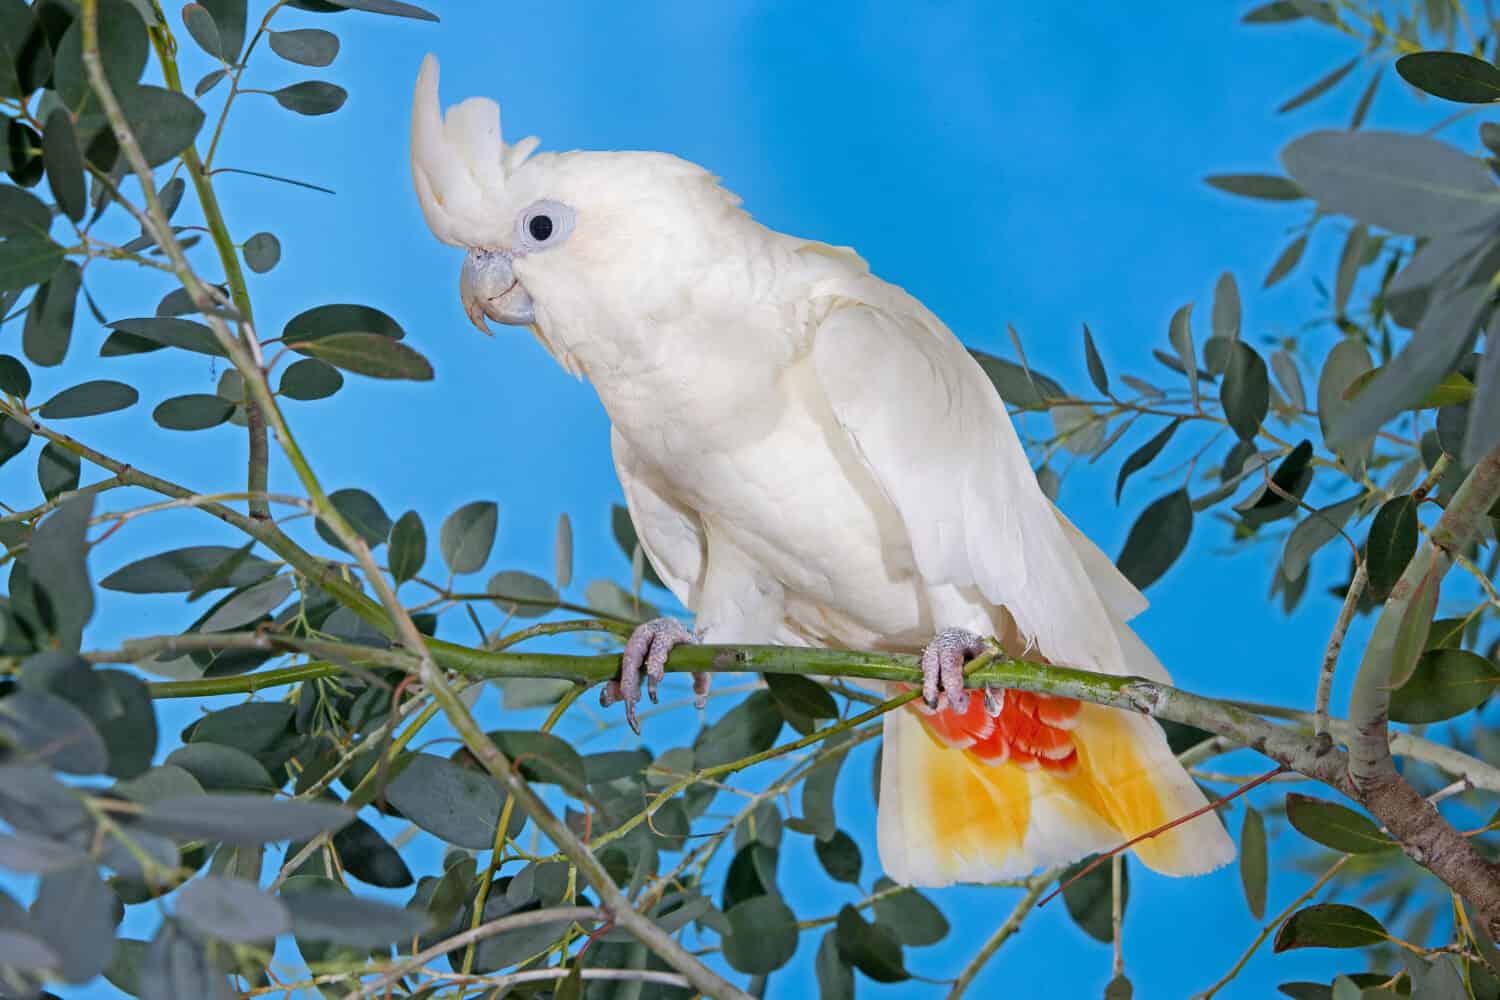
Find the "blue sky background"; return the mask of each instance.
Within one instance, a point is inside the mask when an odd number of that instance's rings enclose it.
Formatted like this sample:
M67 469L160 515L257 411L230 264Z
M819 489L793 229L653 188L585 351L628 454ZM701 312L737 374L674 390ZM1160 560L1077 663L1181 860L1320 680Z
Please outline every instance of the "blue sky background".
M514 0L506 5L433 1L438 26L354 13L330 17L285 10L276 25L329 27L346 45L333 67L313 72L258 51L245 83L268 89L316 76L349 88L349 104L331 118L303 119L254 94L236 104L218 164L289 174L336 189L337 197L233 175L218 184L236 238L269 228L284 244L280 267L249 280L263 337L303 309L332 300L374 304L398 318L438 371L432 384L379 383L354 377L334 400L285 406L326 487L358 485L376 492L392 516L417 508L434 539L440 518L465 501L487 497L501 502L501 536L491 566L551 574L554 518L563 510L574 518L579 581L629 572L609 533L609 505L620 497L608 459L608 422L590 388L567 377L528 336L507 329L486 340L467 324L456 297L460 254L430 238L410 190L406 131L412 80L425 51L442 57L444 103L481 93L501 101L509 140L536 133L546 148L637 148L669 151L711 167L766 225L859 250L879 274L915 293L971 345L1012 357L1004 325L1015 324L1034 366L1086 392L1080 324L1087 320L1112 371L1161 377L1148 349L1165 346L1168 317L1184 302L1196 300L1201 338L1216 276L1229 269L1245 294L1245 335L1258 339L1287 332L1316 312L1312 274L1325 274L1337 244L1329 232L1296 276L1264 294L1259 283L1303 211L1230 198L1201 183L1209 172L1274 171L1279 147L1314 126L1343 126L1368 70L1308 109L1277 117L1275 106L1354 51L1354 43L1318 27L1246 28L1237 23L1246 4L796 3L666 3L615 5ZM1226 559L1227 528L1200 518L1189 555L1149 592L1154 606L1137 624L1183 687L1210 694L1310 705L1318 659L1337 608L1314 597L1289 619L1266 600L1273 549ZM81 313L66 367L36 374L36 400L87 377L127 377L144 389L137 411L78 423L76 434L104 451L200 489L242 489L243 433L231 428L181 435L150 425L145 409L174 394L212 391L217 373L202 356L93 359L105 332ZM1158 878L1136 867L1125 927L1126 967L1140 997L1185 996L1222 975L1254 935L1235 867L1189 882ZM1097 997L1109 977L1110 950L1084 937L1057 902L1038 912L990 963L973 996ZM1066 477L1060 504L1107 551L1117 553L1136 513L1177 483L1138 475L1118 508L1110 501L1118 461L1153 430L1138 427L1121 450ZM935 893L956 927L941 946L907 953L922 975L951 978L1009 910L1016 893L959 889ZM94 555L96 575L171 544L232 541L211 519L185 512L130 526ZM112 600L98 618L89 644L185 625L198 613L173 600ZM149 314L166 285L161 275L117 265L90 269L89 284L109 318ZM1286 979L1323 978L1357 963L1313 951L1272 958L1264 951L1223 997L1262 997ZM847 764L838 794L844 824L865 848L866 884L876 875L868 748ZM1404 124L1434 120L1388 80L1371 121ZM815 934L793 964L771 978L772 997L809 995ZM14 459L0 477L8 504L35 502L34 459ZM805 890L788 878L789 900L802 918L836 911L820 873ZM1273 866L1269 912L1283 908L1307 883L1284 863ZM1313 563L1315 593L1336 581L1344 563L1326 555ZM921 995L936 987L864 983L862 996ZM657 719L644 739L655 750L671 745L680 729ZM489 725L534 725L488 701L483 704ZM794 838L783 864L815 866L806 838ZM211 68L182 33L187 80ZM3 329L1 349L19 354L17 322ZM1265 764L1242 754L1222 766L1247 773ZM167 733L194 710L166 707ZM634 742L616 729L589 749ZM272 485L296 492L290 471L279 466ZM66 997L115 995L100 983ZM1309 338L1311 361L1331 341ZM1471 125L1452 134L1470 146ZM151 916L131 915L139 934Z

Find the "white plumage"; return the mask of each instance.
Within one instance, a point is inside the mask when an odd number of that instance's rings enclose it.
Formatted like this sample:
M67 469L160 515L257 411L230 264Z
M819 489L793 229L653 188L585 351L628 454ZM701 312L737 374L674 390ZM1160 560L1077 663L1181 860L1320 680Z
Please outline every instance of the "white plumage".
M427 220L441 240L504 259L508 283L481 297L480 311L498 310L524 295L536 334L566 368L592 382L612 420L615 465L645 551L673 593L694 612L704 641L780 643L916 651L943 627L997 635L1013 649L1087 669L1167 678L1162 668L1124 623L1147 603L1104 555L1059 514L1042 493L995 388L953 334L913 297L874 276L855 252L766 230L701 168L659 153L529 154L535 140L505 148L494 102L471 100L438 117L436 63L429 58L419 79L413 117L413 180ZM1048 772L1023 776L1015 764L982 764L964 750L940 744L915 712L888 715L880 827L881 860L893 878L922 885L1000 877L1112 845L1137 821L1105 802L1112 794ZM1106 758L1139 762L1110 778L1125 792L1135 783L1168 820L1204 802L1151 721L1088 706L1075 734L1089 775L1111 771ZM1219 820L1208 815L1161 839L1141 856L1155 867L1181 873L1208 870L1233 856ZM577 223L558 245L530 241L524 224L540 205L567 205ZM988 796L997 805L938 830L930 813L955 795ZM1018 822L1011 836L984 826ZM934 785L939 772L964 788Z

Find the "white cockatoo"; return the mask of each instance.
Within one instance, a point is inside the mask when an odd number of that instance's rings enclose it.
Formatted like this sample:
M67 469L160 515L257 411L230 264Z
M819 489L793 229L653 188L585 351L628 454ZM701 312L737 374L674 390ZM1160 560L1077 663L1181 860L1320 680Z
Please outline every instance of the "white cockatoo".
M616 470L644 552L672 592L695 615L696 635L663 618L637 628L602 702L624 701L633 726L643 671L652 697L671 646L681 642L762 643L923 652L923 698L885 716L878 835L882 867L898 883L932 886L1015 876L1111 847L1206 805L1152 719L1057 697L996 690L971 699L961 668L993 636L1008 651L1097 671L1168 680L1165 670L1125 622L1147 606L1144 597L1043 495L995 387L953 334L915 298L877 277L853 251L772 231L756 223L706 169L654 151L534 153L536 138L505 146L496 103L475 97L441 113L437 61L428 55L416 83L411 135L413 182L427 223L441 241L466 250L460 289L467 316L483 331L488 320L529 327L563 369L592 383L610 417ZM1134 847L1146 866L1176 876L1207 872L1231 860L1234 848L1219 819L1209 812Z

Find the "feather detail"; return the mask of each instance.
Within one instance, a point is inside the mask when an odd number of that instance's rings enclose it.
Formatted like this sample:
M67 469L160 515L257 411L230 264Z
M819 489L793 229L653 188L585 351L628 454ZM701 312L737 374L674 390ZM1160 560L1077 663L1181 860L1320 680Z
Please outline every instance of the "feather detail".
M470 98L442 113L438 93L440 71L437 59L429 53L423 61L414 92L411 125L411 165L415 190L426 221L437 239L456 247L488 247L509 234L513 219L506 213L504 197L508 179L539 143L533 136L507 148L502 139L500 106L488 98Z

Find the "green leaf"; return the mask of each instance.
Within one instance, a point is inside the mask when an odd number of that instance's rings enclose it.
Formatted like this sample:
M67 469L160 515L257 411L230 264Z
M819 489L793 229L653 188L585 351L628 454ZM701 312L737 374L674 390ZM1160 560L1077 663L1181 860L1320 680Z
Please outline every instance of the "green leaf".
M386 541L392 528L392 523L379 501L366 491L355 488L344 488L329 494L328 498L332 505L343 517L351 529L371 547L376 547ZM343 547L338 538L320 519L315 525L318 535L329 544L339 548Z
M460 507L445 519L440 530L440 552L452 573L461 574L476 572L483 566L490 554L496 535L498 515L497 505L491 501L474 501Z
M79 264L65 259L48 281L37 290L27 311L22 337L24 353L32 362L44 366L55 366L63 361L70 344L74 322L77 296L81 286L82 273Z
M273 841L306 840L323 833L337 831L353 819L353 813L339 805L323 802L269 798L258 794L211 793L202 795L163 799L150 804L135 820L141 828L183 840L211 839L234 845L253 846Z
M388 566L397 585L415 577L425 563L427 539L423 522L415 510L404 513L396 522L391 530Z
M1133 1000L1133 984L1123 972L1114 976L1105 987L1104 1000Z
M1087 323L1083 326L1087 368L1092 382L1102 395L1109 396L1109 381L1107 372L1098 352Z
M873 907L877 923L890 929L902 944L909 946L929 946L941 941L949 932L949 923L938 908L917 889L907 888L902 891L877 899ZM875 892L880 893L897 887L890 879L883 877L876 881Z
M291 920L286 909L278 899L262 891L252 881L208 875L193 880L177 892L174 898L177 918L188 922L196 932L231 944L247 944L270 941L290 929Z
M838 828L834 805L834 795L842 767L847 757L847 752L840 750L832 753L809 772L802 785L801 802L803 832L810 832L818 839L826 839L833 836ZM828 748L830 752L847 740L847 736L837 735L829 739Z
M29 233L15 233L0 241L0 293L21 289L48 281L64 261L64 249L46 236Z
M1243 441L1254 441L1269 408L1269 379L1265 363L1254 349L1241 341L1231 343L1220 391L1220 401L1230 426Z
M1356 57L1339 66L1285 102L1277 108L1278 113L1286 113L1310 102L1334 87L1358 65L1361 57Z
M1276 953L1298 948L1311 947L1352 948L1378 944L1388 939L1385 929L1374 917L1355 907L1342 904L1325 903L1305 907L1292 915L1278 930L1273 947Z
M1241 833L1239 864L1240 874L1247 905L1253 918L1258 921L1263 919L1267 894L1268 863L1265 824L1261 815L1255 808L1247 806Z
M93 496L81 495L66 501L41 521L32 535L29 562L33 583L42 588L50 601L56 634L65 650L76 651L79 647L83 629L92 616L94 608L93 592L86 562L87 550L86 529L93 510Z
M1196 409L1199 399L1198 370L1191 327L1192 303L1179 308L1174 314L1169 325L1169 339L1177 355L1181 368L1187 378L1193 405Z
M824 840L815 840L814 847L818 858L824 869L833 880L858 884L862 866L862 857L858 846L848 834L838 829L831 838Z
M770 895L760 895L743 901L730 908L726 914L731 930L723 939L724 958L733 969L754 975L764 975L784 966L796 951L799 934L795 915L780 898Z
M1409 680L1391 694L1389 713L1391 721L1416 724L1434 723L1461 715L1485 703L1500 681L1500 672L1489 659L1467 650L1456 648L1435 648L1423 652Z
M288 345L300 353L311 355L345 370L375 378L428 381L435 377L430 362L418 352L404 344L378 334L349 333L325 336L310 342L293 343Z
M157 424L167 429L189 431L211 428L227 421L235 409L234 403L215 394L190 394L167 399L154 409L152 415Z
M98 5L97 22L100 55L105 76L115 94L122 99L135 88L148 59L150 46L142 19L126 0L102 0ZM57 45L53 70L53 84L59 97L70 109L97 116L99 111L82 58L82 20L75 17Z
M31 441L30 431L19 421L0 414L0 466L22 452Z
M13 748L56 771L79 775L102 773L108 766L108 752L102 738L86 714L63 698L40 692L21 690L0 699L0 743Z
M138 398L138 392L130 385L110 380L93 380L72 387L61 392L42 405L38 412L45 419L55 420L88 417L121 410L134 404Z
M393 847L371 826L362 820L357 820L336 833L332 841L343 870L366 884L382 888L399 888L412 884L413 877L400 853Z
M1476 370L1474 396L1469 406L1468 425L1465 431L1461 460L1466 467L1478 464L1482 457L1500 444L1500 313L1491 316L1486 338L1485 353Z
M194 101L180 93L153 85L141 85L118 95L122 107L149 165L158 166L176 157L194 141L203 124L204 114Z
M1406 54L1396 61L1396 71L1411 85L1432 95L1458 103L1483 104L1500 101L1500 68L1483 59L1465 53L1446 51L1431 51Z
M333 113L343 106L348 95L344 88L325 81L305 81L270 92L281 106L302 115L317 116Z
M783 725L783 719L768 691L756 691L700 732L694 744L694 762L698 768L709 768L732 762L768 749L772 746ZM816 774L821 767L811 773Z
M237 746L230 746L196 739L174 750L167 756L165 763L179 767L193 776L204 789L211 791L269 791L279 786L265 768L250 752Z
M1334 345L1324 363L1319 378L1317 394L1320 427L1326 439L1331 435L1332 429L1344 421L1352 405L1342 397L1350 385L1364 373L1372 368L1369 352L1357 338L1345 338ZM1352 451L1363 451L1362 447Z
M48 874L42 877L30 910L29 929L42 939L61 959L56 970L60 979L70 983L84 983L103 972L113 954L116 897L99 877L91 864L81 867Z
M431 929L430 916L420 910L400 907L335 891L286 891L295 888L288 884L280 897L290 913L294 933L298 939L326 941L358 948L376 948L420 936Z
M1307 408L1307 399L1296 362L1292 355L1284 349L1278 349L1271 354L1270 365L1283 392L1292 408L1300 412Z
M110 329L144 342L141 350L153 350L159 347L174 347L201 354L223 357L225 353L213 331L208 326L195 321L172 317L140 317L121 320L108 324Z
M1416 551L1419 539L1418 503L1414 497L1408 495L1393 498L1384 503L1374 517L1366 546L1366 557L1370 586L1374 595L1383 599L1397 582Z
M246 34L247 22L246 0L198 0L198 4L211 16L220 47L217 51L205 48L212 55L220 56L226 63L233 64L238 62Z
M867 922L854 906L845 903L838 913L834 930L839 954L845 962L855 967L876 982L899 982L911 978L904 965L901 945L889 928Z
M1297 793L1289 793L1286 798L1286 814L1291 825L1305 836L1319 844L1344 853L1357 854L1383 851L1396 845L1392 838L1381 832L1376 824L1358 812L1338 804Z
M509 730L487 733L489 737L528 781L555 784L575 795L582 796L585 792L586 780L583 760L570 744L552 733L528 730Z
M1068 393L1053 379L1036 371L972 348L970 353L980 365L1006 404L1023 409L1047 409L1050 402L1070 399Z
M224 46L212 15L201 3L189 3L184 6L181 16L188 33L204 52L216 59L224 61L231 61L223 53Z
M168 1000L172 998L191 997L207 1000L234 1000L239 992L231 988L226 974L220 970L209 955L207 944L179 929L174 920L163 921L142 960L138 981L140 1000Z
M194 97L201 98L213 90L227 76L228 71L221 68L212 71L204 75L194 86Z
M1113 906L1112 865L1105 862L1075 881L1074 876L1093 859L1086 858L1064 872L1060 880L1066 886L1063 890L1064 901L1072 919L1086 934L1098 941L1108 943L1113 940ZM1129 866L1127 862L1122 869L1122 913L1129 897Z
M1500 213L1500 192L1483 162L1444 142L1415 134L1375 131L1317 131L1300 137L1284 149L1281 160L1294 179L1317 200L1325 211L1349 216L1358 221L1402 234L1427 235L1480 227Z
M397 0L325 0L329 4L335 7L434 22L440 20L437 16L417 6Z
M1290 201L1299 200L1308 196L1292 180L1277 175L1257 174L1222 174L1205 177L1205 183L1229 194L1264 200L1279 201Z
M341 334L356 333L372 333L398 340L404 339L404 331L394 319L382 311L372 307L343 303L319 306L305 311L292 318L283 329L282 338L289 343L306 342Z
M137 560L108 575L99 585L107 589L137 594L191 592L217 567L236 553L237 549L229 546L210 545L179 548ZM277 570L275 564L250 556L244 560L221 586L240 588L259 582Z
M1241 325L1241 300L1237 284L1232 273L1227 271L1222 273L1216 283L1211 315L1211 330L1214 337L1234 341L1238 339Z
M42 153L44 166L53 196L62 212L75 222L82 221L88 207L88 201L82 157L71 117L65 109L57 108L48 115L44 128Z
M1297 237L1285 247L1274 263L1263 282L1263 288L1269 288L1281 280L1294 269L1301 259L1307 247L1308 238L1305 234Z
M549 582L532 574L521 571L510 570L497 573L489 579L486 589L496 606L506 615L524 619L541 617L558 607L559 595Z
M765 674L765 678L768 689L777 706L782 710L784 715L789 713L811 719L832 719L838 716L838 707L835 700L825 687L810 678L791 674Z
M559 514L554 537L554 574L555 584L558 589L566 588L571 584L573 572L573 539L571 521L567 513L563 512Z
M268 232L260 232L251 236L243 245L243 253L246 264L254 272L260 274L267 273L275 267L281 257L281 245L276 236Z
M278 389L279 394L288 398L306 401L321 399L333 395L343 386L344 378L336 368L315 358L304 358L293 363L283 372Z
M271 49L279 56L291 62L314 67L324 67L332 63L338 54L340 46L338 37L332 33L321 29L299 29L287 31L268 31L268 38Z
M23 833L17 833L12 835L0 834L0 866L15 872L31 874L43 874L92 863L90 857L80 848L65 842Z
M501 795L498 787L488 775L431 754L415 754L386 788L386 799L413 823L450 845L476 850L489 850L492 846L501 811Z
M7 185L0 185L0 238L23 234L44 237L49 233L52 223L52 213L45 203L23 188Z
M1185 490L1179 489L1160 498L1147 507L1132 526L1124 547L1115 564L1138 589L1144 589L1166 572L1185 549L1191 532L1193 514L1191 502Z
M1306 571L1310 558L1325 545L1337 537L1364 498L1365 494L1361 493L1353 497L1316 510L1303 519L1289 534L1282 552L1281 571L1288 581L1300 579Z
M824 936L816 953L814 970L818 986L819 1000L854 1000L855 996L852 968L843 959L838 948L836 930L829 930Z
M290 596L294 586L290 576L277 576L263 581L235 593L226 598L210 612L198 626L198 630L204 632L227 631L243 627L257 621L277 608Z
M1335 314L1339 317L1344 316L1359 271L1365 262L1368 236L1367 228L1362 224L1357 224L1347 234L1340 258L1336 274L1334 305Z
M39 484L45 497L49 500L53 499L62 492L77 489L80 479L81 463L78 455L53 442L49 442L39 455L37 472Z
M1120 470L1117 480L1115 501L1119 502L1124 485L1133 474L1143 469L1159 455L1183 421L1179 418L1173 420L1143 445L1127 457Z

